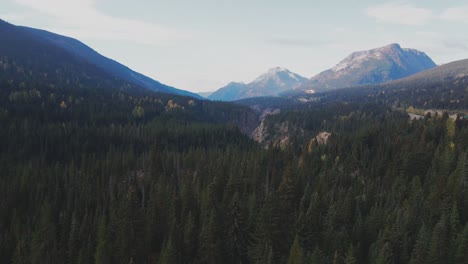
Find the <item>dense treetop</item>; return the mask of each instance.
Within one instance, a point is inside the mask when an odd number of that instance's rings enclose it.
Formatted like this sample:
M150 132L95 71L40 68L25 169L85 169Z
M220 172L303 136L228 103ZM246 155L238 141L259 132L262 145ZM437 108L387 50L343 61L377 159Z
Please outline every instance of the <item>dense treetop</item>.
M150 92L109 76L58 51L20 44L30 40L26 36L7 49L0 48L0 243L0 259L6 263L425 263L468 263L468 121L460 116L453 119L447 114L429 114L418 120L410 120L406 113L394 110L397 99L401 107L423 105L432 98L434 107L454 108L456 104L438 96L426 97L422 86L412 91L397 90L379 91L374 97L346 100L347 94L321 94L316 101L283 107L279 114L266 117L262 124L274 139L277 124L285 128L280 136L288 136L288 144L262 146L245 135L259 124L255 112L246 106L197 100L193 98ZM460 96L467 83L461 79L436 86L440 94L451 96L458 93L461 106L467 102ZM326 144L317 140L315 136L323 130L331 134ZM264 101L273 107L288 100ZM0 45L13 40L5 37ZM19 49L25 56L16 54Z

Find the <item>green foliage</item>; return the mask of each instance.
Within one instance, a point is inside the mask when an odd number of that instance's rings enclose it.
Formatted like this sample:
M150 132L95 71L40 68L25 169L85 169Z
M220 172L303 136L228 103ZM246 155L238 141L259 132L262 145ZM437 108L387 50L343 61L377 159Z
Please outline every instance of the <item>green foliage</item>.
M109 245L111 244L111 241L109 241L109 233L107 225L105 218L102 217L99 223L97 230L96 244L97 244L95 253L94 257L95 261L96 264L103 264L110 263L111 257L111 253Z
M268 127L288 121L290 144L282 150L275 147L265 149L244 135L256 121L255 115L247 107L202 101L169 95L133 91L129 88L109 89L105 81L86 82L84 77L56 74L48 65L31 67L41 75L18 74L25 80L0 81L0 258L7 263L331 263L437 263L447 259L452 263L466 263L468 234L468 174L467 149L468 121L460 119L452 123L445 116L409 121L406 115L378 105L336 104L318 104L311 108L292 108L265 120ZM307 144L321 131L333 133L327 144L317 144L309 151ZM16 69L21 63L11 58L1 58ZM52 75L60 79L54 84L47 81Z
M357 264L358 262L355 256L355 254L354 250L353 245L350 245L346 254L345 259L345 264Z
M304 255L302 247L300 246L298 237L296 234L296 236L290 250L288 261L287 263L290 264L301 264L305 263L304 259Z
M132 112L132 115L137 118L142 118L144 115L144 109L140 106L135 106Z
M168 241L164 244L163 248L161 251L161 255L160 259L158 263L165 264L178 263L177 255L177 251L175 247L171 237L170 237Z

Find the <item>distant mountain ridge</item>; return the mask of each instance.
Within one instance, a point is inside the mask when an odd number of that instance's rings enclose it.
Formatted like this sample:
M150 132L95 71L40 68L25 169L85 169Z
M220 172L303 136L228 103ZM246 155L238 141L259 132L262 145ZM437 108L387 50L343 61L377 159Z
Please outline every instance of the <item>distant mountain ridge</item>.
M440 81L453 80L465 77L468 77L468 59L463 59L465 60L460 60L451 62L429 69L407 77L387 83L379 85L384 87L389 86L396 84L405 83L412 84L416 82L435 82Z
M47 45L51 45L64 50L79 59L96 66L113 77L124 80L139 86L153 91L201 98L199 95L163 84L144 75L134 71L118 62L103 56L78 40L43 30L13 25L6 22L2 21L0 26L5 27L10 27L15 30L28 34L34 39Z
M413 49L402 48L399 44L391 44L386 46L365 51L354 52L332 68L321 73L309 79L305 78L286 69L278 67L272 68L248 84L240 82L232 82L209 95L207 99L225 101L234 101L247 98L307 93L323 92L338 89L373 84L377 84L400 79L436 67L435 63L423 52ZM132 70L124 65L101 55L78 40L42 30L12 25L0 19L0 27L6 32L14 32L33 42L37 41L49 47L53 47L68 54L84 64L92 65L116 80L122 80L132 84L152 91L202 98L199 94L177 89L159 82ZM7 47L11 41L7 41L3 35L3 49L0 54L5 53L11 48L19 49L16 47ZM27 53L34 56L34 53Z
M411 107L418 109L447 111L453 113L468 113L468 59L451 62L435 67L401 79L378 84L372 84L336 89L324 92L311 94L295 94L285 97L267 97L243 99L235 102L238 104L249 106L259 114L268 111L278 110L283 111L295 109L313 108L313 105L324 105L336 103L354 104L385 105L394 109L407 109Z
M236 82L232 82L211 94L208 98L212 100L231 101L247 98L267 96L274 96L286 91L297 88L305 83L308 79L290 71L287 69L279 67L275 67L270 69L266 72L248 84Z
M394 43L386 46L370 50L354 52L331 69L324 71L310 79L305 85L302 86L297 90L311 92L321 92L341 88L370 84L384 83L388 81L400 79L437 66L424 52L413 49L402 48L399 44Z
M214 92L212 91L208 91L206 92L198 92L197 94L204 98L206 98Z
M457 110L463 112L468 112L468 59L448 63L404 78L384 83L358 86L333 90L327 92L293 97L305 101L319 101L323 103L332 102L342 102L386 104L395 108L402 108L415 107L421 109L434 109Z

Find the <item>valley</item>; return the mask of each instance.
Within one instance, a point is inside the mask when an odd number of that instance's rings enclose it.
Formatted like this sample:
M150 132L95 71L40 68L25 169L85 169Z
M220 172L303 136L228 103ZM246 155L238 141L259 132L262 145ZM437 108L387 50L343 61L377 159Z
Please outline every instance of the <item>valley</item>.
M438 66L423 52L393 44L367 51L355 52L334 67L308 79L280 67L272 68L250 83L231 83L205 98L161 83L101 55L79 41L49 32L16 26L0 20L0 259L5 263L168 263L344 263L468 263L468 59Z

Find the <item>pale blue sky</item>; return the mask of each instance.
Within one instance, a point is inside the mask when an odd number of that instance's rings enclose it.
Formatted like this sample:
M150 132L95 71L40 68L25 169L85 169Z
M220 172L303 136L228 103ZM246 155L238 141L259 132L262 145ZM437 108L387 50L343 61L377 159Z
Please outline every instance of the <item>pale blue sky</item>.
M285 67L308 78L336 64L351 52L382 46L392 43L399 43L404 47L414 48L425 52L438 64L468 58L468 4L467 0L457 1L414 0L410 1L344 1L332 0L328 1L296 0L285 1L269 0L163 0L12 0L0 0L0 17L14 24L40 28L77 38L101 53L166 84L190 91L212 91L232 81L249 82L270 68L277 66Z

